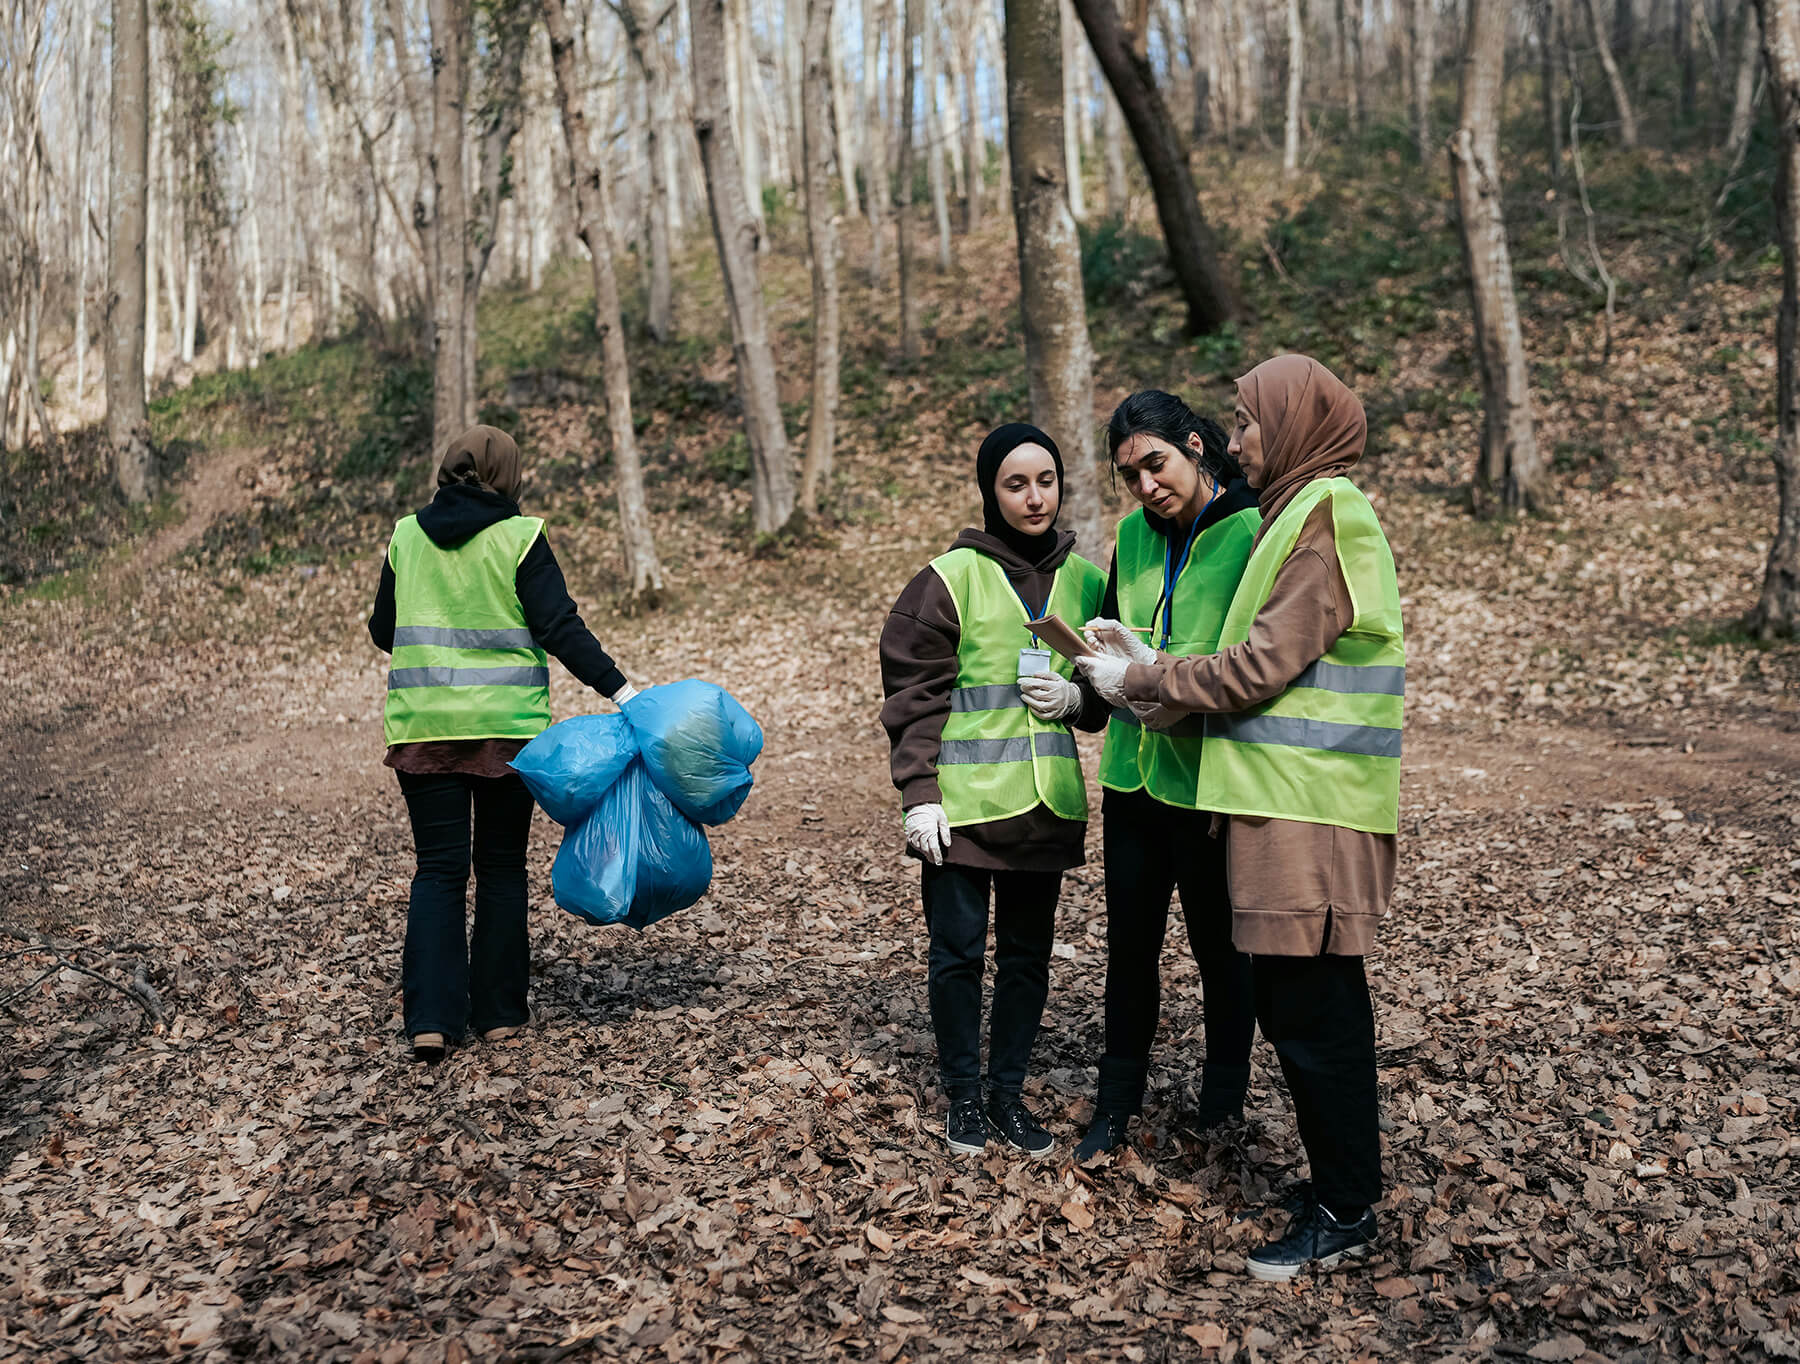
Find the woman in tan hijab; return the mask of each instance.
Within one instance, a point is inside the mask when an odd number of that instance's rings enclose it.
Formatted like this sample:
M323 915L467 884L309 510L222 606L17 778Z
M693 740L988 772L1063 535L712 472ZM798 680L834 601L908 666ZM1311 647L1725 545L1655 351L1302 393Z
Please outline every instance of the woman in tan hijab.
M543 533L543 520L523 515L516 499L523 484L518 446L505 431L478 425L452 441L441 458L434 501L395 526L368 629L375 646L393 655L383 712L388 766L396 770L414 834L418 866L412 882L403 963L404 1021L417 1059L435 1063L468 1027L490 1042L511 1036L528 1020L527 843L533 800L508 763L550 722L547 653L556 657L582 682L621 704L636 692L582 621ZM465 941L465 897L471 868L476 880L473 934Z
M1156 708L1207 714L1196 805L1226 814L1234 945L1252 955L1258 1022L1280 1058L1311 1167L1311 1181L1285 1204L1292 1215L1285 1234L1247 1259L1254 1277L1279 1280L1367 1253L1376 1233L1372 1206L1381 1194L1373 1015L1363 963L1389 901L1394 881L1404 649L1393 557L1368 500L1345 475L1363 452L1367 424L1360 402L1327 368L1306 356L1286 355L1264 362L1238 381L1235 430L1229 448L1258 494L1261 523L1215 654L1176 657L1159 656L1110 620L1090 622L1090 641L1104 652L1081 666L1103 699L1146 713Z

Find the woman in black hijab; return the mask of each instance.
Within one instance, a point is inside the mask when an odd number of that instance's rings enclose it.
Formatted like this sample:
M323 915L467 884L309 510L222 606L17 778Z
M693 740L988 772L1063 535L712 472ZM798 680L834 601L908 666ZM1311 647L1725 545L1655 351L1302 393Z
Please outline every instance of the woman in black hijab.
M1070 725L1098 730L1108 710L1041 720L1025 706L1020 684L1068 686L1070 666L1039 645L1027 622L1053 612L1072 625L1086 620L1100 607L1105 574L1072 552L1074 535L1054 528L1062 496L1062 462L1053 439L1035 427L1015 422L986 437L975 464L985 524L965 530L906 586L887 619L880 648L893 781L901 793L908 851L922 863L922 896L930 937L928 981L942 1087L950 1105L945 1134L953 1152L980 1153L990 1138L1035 1157L1049 1154L1054 1143L1020 1098L1046 995L1061 873L1084 862L1086 803L1083 779ZM985 1104L980 1063L981 982L992 896L996 961Z

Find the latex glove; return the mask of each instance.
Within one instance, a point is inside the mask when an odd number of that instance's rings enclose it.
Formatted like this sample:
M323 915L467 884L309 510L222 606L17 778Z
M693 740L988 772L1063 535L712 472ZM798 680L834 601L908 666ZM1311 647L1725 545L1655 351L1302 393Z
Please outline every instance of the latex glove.
M1078 714L1083 707L1081 689L1073 682L1051 673L1043 673L1019 679L1019 688L1027 706L1035 716L1044 721L1060 721Z
M615 704L622 707L624 703L638 695L639 691L630 682L625 682L610 698Z
M1189 713L1169 707L1155 701L1130 701L1128 707L1144 727L1159 731L1167 731L1186 718Z
M934 866L942 866L944 854L951 842L951 831L947 816L941 804L929 803L912 807L905 812L905 838L908 847L919 853Z
M1088 621L1084 629L1084 636L1089 645L1103 653L1122 658L1129 662L1150 665L1158 663L1158 656L1155 650L1138 638L1137 634L1115 620L1097 617Z
M1078 658L1075 662L1098 695L1109 704L1118 707L1126 707L1125 679L1130 663L1126 658L1103 652Z

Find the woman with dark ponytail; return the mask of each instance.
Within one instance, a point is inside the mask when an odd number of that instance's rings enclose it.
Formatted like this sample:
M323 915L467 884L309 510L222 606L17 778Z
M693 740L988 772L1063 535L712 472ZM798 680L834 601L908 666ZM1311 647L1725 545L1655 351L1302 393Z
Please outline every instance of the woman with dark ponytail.
M1112 709L1101 763L1108 957L1104 1038L1094 1116L1076 1154L1081 1161L1118 1148L1142 1105L1160 1005L1160 959L1172 893L1179 887L1187 934L1203 983L1206 1046L1198 1108L1189 1121L1201 1132L1242 1113L1255 1025L1250 960L1234 948L1223 839L1212 837L1213 814L1196 799L1203 721L1148 707ZM1141 646L1179 657L1213 652L1258 526L1257 499L1226 451L1226 432L1174 395L1152 389L1128 396L1108 421L1107 440L1113 468L1140 506L1121 522L1100 616L1120 623ZM1039 715L1052 714L1047 696Z

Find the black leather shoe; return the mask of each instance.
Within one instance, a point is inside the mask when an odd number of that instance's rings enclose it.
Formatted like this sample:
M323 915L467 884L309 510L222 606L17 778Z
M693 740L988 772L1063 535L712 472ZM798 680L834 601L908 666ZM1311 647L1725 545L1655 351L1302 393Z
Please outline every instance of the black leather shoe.
M986 1113L990 1133L1005 1145L1035 1158L1046 1156L1054 1149L1054 1141L1049 1131L1036 1121L1019 1098L1012 1096L993 1096L988 1103Z
M412 1041L414 1059L425 1064L435 1065L443 1060L447 1053L446 1040L444 1034L432 1032L423 1032L413 1036Z
M1369 1254L1376 1235L1376 1222L1372 1209L1367 1209L1354 1221L1341 1222L1309 1193L1301 1208L1282 1237L1251 1254L1245 1263L1250 1276L1261 1281L1286 1282L1305 1270L1328 1270L1347 1258L1363 1258Z
M1084 1165L1102 1155L1117 1152L1125 1146L1132 1114L1100 1110L1095 1112L1075 1153L1075 1162Z
M988 1137L988 1130L979 1096L970 1095L952 1097L946 1124L946 1138L951 1151L960 1154L981 1154L985 1149Z

